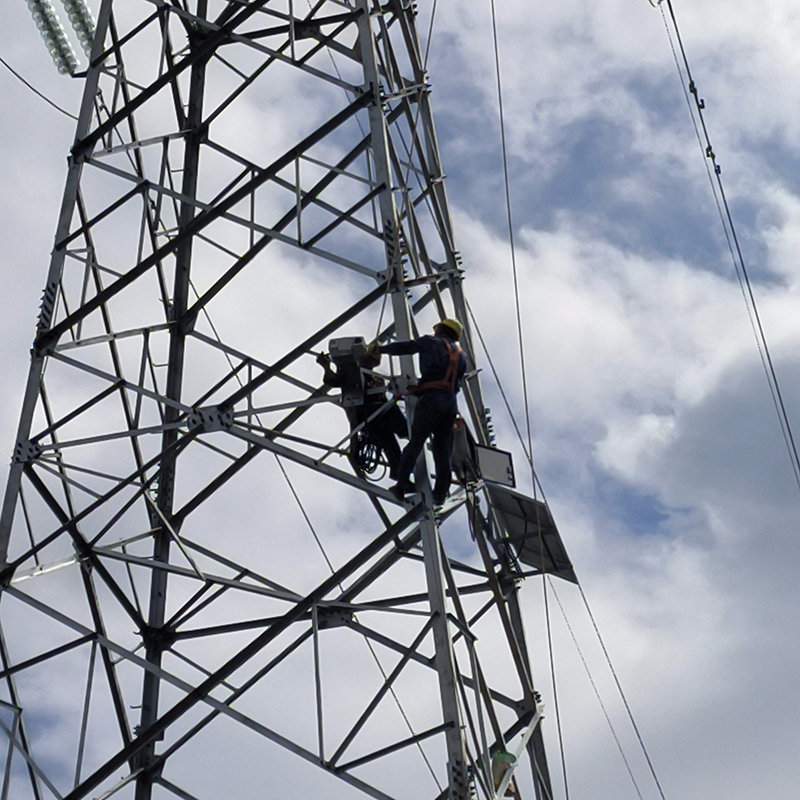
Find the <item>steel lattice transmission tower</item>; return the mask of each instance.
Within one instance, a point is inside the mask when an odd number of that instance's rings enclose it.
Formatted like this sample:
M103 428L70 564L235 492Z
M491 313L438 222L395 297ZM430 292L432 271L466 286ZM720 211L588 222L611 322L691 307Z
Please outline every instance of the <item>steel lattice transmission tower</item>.
M419 495L400 505L381 482L354 473L347 460L347 423L314 358L332 337L407 338L425 332L444 314L468 320L413 6L401 0L381 5L363 0L153 0L102 0L35 341L0 525L3 567L0 584L0 726L5 755L1 798L245 798L265 795L492 798L512 777L508 752L517 749L537 798L552 796L517 593L521 577L546 572L575 579L546 508L473 472L435 517L425 467L418 464ZM489 451L490 439L469 325L462 340L472 367L460 400L472 437ZM309 504L308 523L331 552L329 567L300 544L311 536L294 498ZM414 378L413 360L391 363L395 389Z

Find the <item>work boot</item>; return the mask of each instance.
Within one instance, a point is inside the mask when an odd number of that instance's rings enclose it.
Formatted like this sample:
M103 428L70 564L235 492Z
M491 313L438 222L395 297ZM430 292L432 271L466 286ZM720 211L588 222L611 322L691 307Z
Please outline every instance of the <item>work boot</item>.
M400 502L403 502L404 495L413 493L415 489L414 485L411 481L407 480L406 481L402 481L389 488L389 492Z

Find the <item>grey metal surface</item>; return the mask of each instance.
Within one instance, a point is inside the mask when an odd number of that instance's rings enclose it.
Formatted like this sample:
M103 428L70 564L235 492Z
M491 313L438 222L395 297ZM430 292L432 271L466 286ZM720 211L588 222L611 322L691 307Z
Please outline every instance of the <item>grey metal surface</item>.
M0 739L4 748L3 798L262 797L264 791L306 797L492 797L491 754L528 729L538 710L516 596L520 565L477 512L477 486L459 494L435 517L424 463L415 473L422 493L399 505L388 491L389 479L368 481L352 472L342 445L346 424L336 397L323 384L315 355L329 340L353 335L406 338L427 331L443 313L464 321L463 348L476 367L414 10L398 0L380 6L357 0L159 3L103 0L32 355L28 381L0 523ZM311 519L287 513L301 495L329 536L328 568L299 544ZM490 444L477 368L463 386L463 406L476 442ZM535 795L552 796L539 726L528 743ZM396 389L415 379L413 358L392 363ZM448 552L440 532L471 530L475 541Z
M498 484L487 484L487 491L501 536L512 545L520 561L541 573L549 574L577 584L577 578L563 542L547 505L540 501Z

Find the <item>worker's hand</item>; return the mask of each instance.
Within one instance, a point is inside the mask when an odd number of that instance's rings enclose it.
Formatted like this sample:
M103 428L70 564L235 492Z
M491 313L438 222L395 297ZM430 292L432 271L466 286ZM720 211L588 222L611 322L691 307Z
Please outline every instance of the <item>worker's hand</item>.
M323 352L317 355L316 359L316 363L323 367L327 366L330 362L330 355Z
M367 355L372 357L376 359L379 364L381 354L380 343L376 340L367 345Z

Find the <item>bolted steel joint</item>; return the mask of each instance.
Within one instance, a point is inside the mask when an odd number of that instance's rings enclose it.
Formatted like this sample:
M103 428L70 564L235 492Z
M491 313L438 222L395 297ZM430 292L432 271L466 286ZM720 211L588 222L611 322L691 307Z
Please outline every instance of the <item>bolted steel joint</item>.
M221 411L219 407L198 408L190 414L188 421L189 430L197 430L205 432L224 430L230 429L233 423L233 414L231 410Z
M14 463L28 463L37 459L42 455L42 447L36 441L17 442L14 452Z

